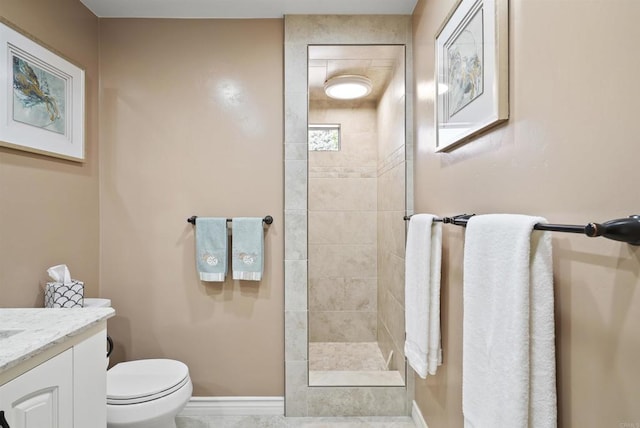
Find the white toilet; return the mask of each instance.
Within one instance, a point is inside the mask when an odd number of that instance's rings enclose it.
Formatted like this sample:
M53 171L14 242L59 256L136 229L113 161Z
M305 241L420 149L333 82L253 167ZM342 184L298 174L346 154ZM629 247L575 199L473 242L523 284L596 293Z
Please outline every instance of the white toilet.
M165 359L147 359L124 362L117 364L107 371L107 428L176 428L175 417L184 407L191 397L193 387L189 374L188 367L183 363L175 360ZM110 299L85 299L85 307L110 306Z

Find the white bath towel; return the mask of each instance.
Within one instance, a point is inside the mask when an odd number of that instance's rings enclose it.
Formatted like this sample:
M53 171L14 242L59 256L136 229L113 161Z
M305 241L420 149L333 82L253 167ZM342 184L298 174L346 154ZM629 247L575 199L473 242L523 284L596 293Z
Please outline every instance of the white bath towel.
M553 283L550 232L532 231L535 223L546 222L543 218L518 215L495 214L472 217L468 222L465 241L464 260L463 383L463 411L465 428L503 427L556 428L557 420L555 370Z
M438 366L442 364L440 321L440 290L441 268L442 238L442 224L433 222L434 216L429 214L418 214L411 217L408 229L405 260L405 313L406 339L404 349L405 355L410 365L421 378L426 378L427 374L434 375Z

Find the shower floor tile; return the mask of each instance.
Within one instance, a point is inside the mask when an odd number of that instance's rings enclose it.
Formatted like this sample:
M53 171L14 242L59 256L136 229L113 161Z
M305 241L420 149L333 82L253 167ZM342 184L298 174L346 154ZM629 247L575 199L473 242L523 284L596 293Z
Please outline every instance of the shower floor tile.
M356 343L342 342L309 342L309 370L316 371L387 371L386 362L376 342L360 342Z

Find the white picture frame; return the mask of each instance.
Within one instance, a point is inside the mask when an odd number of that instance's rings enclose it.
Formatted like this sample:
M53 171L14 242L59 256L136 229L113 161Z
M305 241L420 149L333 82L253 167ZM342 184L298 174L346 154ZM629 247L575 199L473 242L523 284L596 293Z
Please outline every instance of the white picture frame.
M448 151L470 141L479 135L507 120L509 116L508 81L508 0L460 0L455 5L437 34L435 40L435 87L436 93L435 102L436 152Z
M85 159L85 113L84 109L85 91L85 74L84 70L13 28L7 22L1 21L0 29L0 146L81 162Z

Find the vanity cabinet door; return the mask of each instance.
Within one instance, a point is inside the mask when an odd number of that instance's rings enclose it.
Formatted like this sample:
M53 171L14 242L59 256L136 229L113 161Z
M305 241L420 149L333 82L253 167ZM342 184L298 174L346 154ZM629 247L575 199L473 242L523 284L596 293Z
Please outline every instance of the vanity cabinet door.
M28 371L0 387L0 411L4 411L4 416L10 428L67 428L73 426L73 378L72 374L73 366L73 357L72 350L70 349L62 353Z

